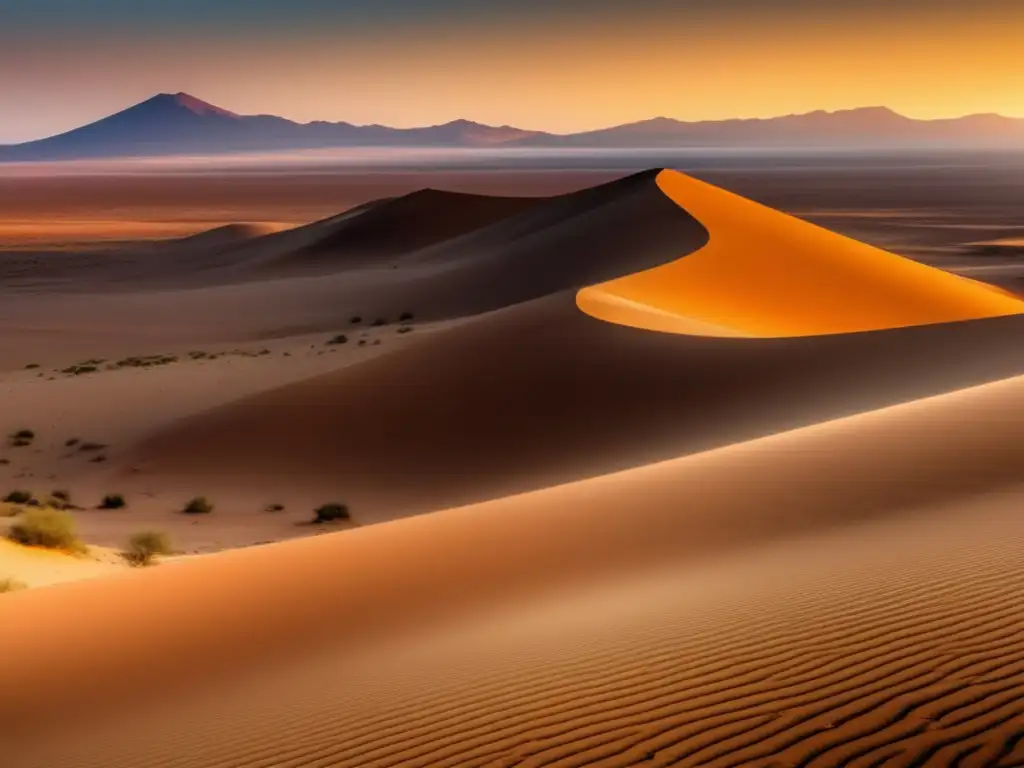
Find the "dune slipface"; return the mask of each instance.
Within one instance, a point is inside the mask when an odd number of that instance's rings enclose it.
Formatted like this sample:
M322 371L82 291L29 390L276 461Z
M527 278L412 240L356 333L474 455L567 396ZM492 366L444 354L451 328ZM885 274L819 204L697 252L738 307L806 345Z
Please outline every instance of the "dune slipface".
M682 333L728 336L775 337L846 333L986 318L1022 313L1024 302L996 288L982 284L891 254L786 215L677 172L664 171L656 177L659 188L706 227L711 235L708 245L673 262L581 290L576 299L581 309L595 317L641 328Z

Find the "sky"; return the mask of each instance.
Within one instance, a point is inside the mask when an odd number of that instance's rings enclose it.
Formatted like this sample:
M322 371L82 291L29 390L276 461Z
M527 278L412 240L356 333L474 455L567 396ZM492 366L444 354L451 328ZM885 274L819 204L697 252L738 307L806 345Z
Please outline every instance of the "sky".
M930 118L989 111L1024 118L1024 71L1018 42L1024 29L1024 0L458 0L0 0L0 144L31 140L74 128L163 92L184 92L242 114L275 114L302 122L319 119L406 126L437 124L458 118L558 132L578 131L661 116L690 120L754 117L863 106L888 106L911 117Z

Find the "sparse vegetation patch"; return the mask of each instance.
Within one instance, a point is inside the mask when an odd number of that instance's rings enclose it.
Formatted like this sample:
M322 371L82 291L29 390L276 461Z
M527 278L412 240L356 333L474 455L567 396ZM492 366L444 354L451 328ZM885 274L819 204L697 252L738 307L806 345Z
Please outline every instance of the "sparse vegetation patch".
M8 438L9 444L13 447L25 447L31 445L36 436L33 430L29 429L20 429L10 434Z
M350 520L351 516L347 505L336 503L330 503L317 508L313 522L316 524L323 524Z
M127 506L126 500L122 494L108 494L102 500L98 508L106 510L122 509Z
M214 509L214 504L204 497L196 497L189 501L182 510L184 514L195 515L210 514Z
M24 490L13 490L6 495L3 500L4 503L24 505L29 503L33 497L32 493Z
M49 508L38 508L27 511L11 525L7 537L22 545L48 548L79 554L85 551L85 547L77 537L73 518L65 512Z
M12 578L4 578L0 580L0 594L14 592L23 590L27 588L27 584Z
M162 532L149 531L137 533L131 537L126 548L121 554L122 558L130 565L134 567L146 567L152 565L155 556L172 554L172 549L168 537Z

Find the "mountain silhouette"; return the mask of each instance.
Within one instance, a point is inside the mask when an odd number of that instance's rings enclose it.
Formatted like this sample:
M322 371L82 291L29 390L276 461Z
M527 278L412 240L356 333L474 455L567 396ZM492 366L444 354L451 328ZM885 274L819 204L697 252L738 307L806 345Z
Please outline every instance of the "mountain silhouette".
M558 135L506 126L491 126L462 119L435 126L407 128L320 121L300 123L272 115L240 115L185 93L160 94L113 115L65 133L35 141L0 148L0 161L24 161L226 153L348 147L449 147L460 148L505 147L681 148L686 147L1024 147L1024 120L989 114L939 120L915 120L883 107L814 112L771 118L686 122L663 117L581 133Z

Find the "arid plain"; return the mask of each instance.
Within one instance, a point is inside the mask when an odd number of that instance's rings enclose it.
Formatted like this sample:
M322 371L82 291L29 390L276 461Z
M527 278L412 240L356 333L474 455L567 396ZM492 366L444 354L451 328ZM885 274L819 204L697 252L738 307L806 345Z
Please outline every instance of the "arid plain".
M44 505L58 490L89 552L72 555L0 542L0 575L32 587L0 596L0 753L11 768L223 766L1024 766L1024 538L1020 436L1024 420L1023 188L1018 164L963 156L953 161L894 164L891 159L700 164L689 174L608 164L566 169L237 169L214 174L169 168L9 167L0 174L0 485ZM138 531L164 532L175 550L151 568L129 568L117 551ZM345 504L348 518L314 523L314 509ZM12 526L32 507L6 504ZM194 497L207 498L213 510L185 512ZM124 508L98 509L110 495L124 496Z

